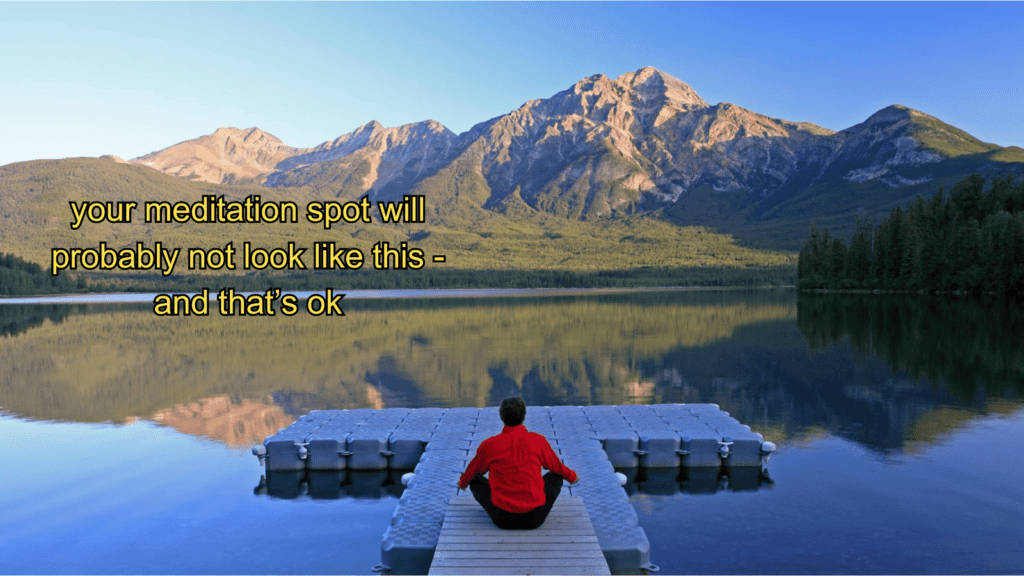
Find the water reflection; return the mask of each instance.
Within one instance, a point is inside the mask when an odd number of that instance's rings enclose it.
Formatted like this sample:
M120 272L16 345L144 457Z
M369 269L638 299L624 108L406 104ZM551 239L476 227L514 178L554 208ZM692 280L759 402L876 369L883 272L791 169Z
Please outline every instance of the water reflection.
M286 415L280 407L272 403L272 398L268 397L261 402L247 399L232 398L222 395L181 404L155 412L150 419L156 422L174 428L186 434L216 439L231 447L245 447L262 442L265 438L290 425L294 420L293 416Z
M859 356L874 355L884 359L894 373L904 373L913 381L927 380L964 403L984 410L987 397L1019 397L1024 390L1024 308L1015 302L997 301L959 300L949 296L805 294L798 299L798 318L800 329L813 353L846 341Z
M370 499L378 499L388 497L400 498L405 488L400 481L401 475L412 470L398 470L386 469L377 471L348 470L332 471L314 471L310 470L288 471L267 470L253 491L255 495L283 499L296 499L307 497L316 500L333 500L345 498Z
M1002 302L961 301L950 297L875 295L803 294L798 300L798 323L810 353L809 363L839 363L841 357L853 356L842 364L850 365L858 374L843 378L834 386L817 389L829 409L845 401L828 430L886 453L894 449L916 450L915 446L933 443L984 413L1007 414L1019 409L1024 385L1024 310L1017 304ZM868 368L879 363L886 365L884 371ZM826 395L830 389L842 395Z
M616 469L626 475L628 480L624 488L629 495L640 494L667 496L679 493L690 494L714 494L722 491L739 492L751 492L763 489L772 489L775 484L766 468L756 467L687 468L648 468Z
M657 400L657 383L638 369L638 363L678 348L697 347L728 340L740 326L794 316L792 294L767 292L752 298L746 293L658 293L613 296L393 301L359 301L346 317L330 320L305 316L266 318L156 318L144 307L102 311L93 307L65 317L60 324L45 320L23 333L5 339L0 351L0 407L29 418L83 421L121 421L220 396L258 400L269 395L287 415L299 415L313 409L383 406L483 406L516 391L534 404L613 404ZM19 307L3 306L0 313L7 314Z
M23 418L91 422L151 419L187 433L215 438L229 445L253 444L310 410L368 407L488 406L516 393L533 405L660 403L715 403L775 443L802 442L835 434L867 447L882 457L936 441L985 413L1009 413L1018 408L1024 384L1024 311L945 299L881 296L798 295L789 291L677 292L581 296L352 301L342 318L285 317L265 318L155 318L147 305L106 305L0 306L0 408Z
M15 336L40 325L47 321L56 324L61 323L69 314L80 313L86 310L86 305L24 305L22 306L0 306L0 337L7 336Z

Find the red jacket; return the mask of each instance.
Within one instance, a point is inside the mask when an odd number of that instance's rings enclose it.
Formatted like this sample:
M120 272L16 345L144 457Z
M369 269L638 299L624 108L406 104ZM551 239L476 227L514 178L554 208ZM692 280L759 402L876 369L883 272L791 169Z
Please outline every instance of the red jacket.
M489 479L492 503L503 510L514 513L526 513L545 503L545 495L541 467L556 473L575 483L578 475L562 463L552 449L546 438L539 434L530 432L522 425L504 427L501 434L488 438L481 443L474 458L460 478L459 487L465 490L473 476L490 472Z

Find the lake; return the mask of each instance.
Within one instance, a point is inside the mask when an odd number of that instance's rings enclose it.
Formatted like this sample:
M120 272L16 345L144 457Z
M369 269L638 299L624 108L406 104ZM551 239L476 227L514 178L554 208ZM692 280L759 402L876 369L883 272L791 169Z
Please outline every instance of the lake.
M345 317L156 318L145 303L0 304L0 573L371 573L401 488L388 473L360 473L341 479L268 477L248 449L310 410L361 407L491 406L514 394L534 405L712 402L780 446L766 466L767 477L629 470L627 490L651 543L651 560L665 573L1024 573L1024 309L1013 305L906 296L798 295L793 290L543 293L506 297L345 299Z

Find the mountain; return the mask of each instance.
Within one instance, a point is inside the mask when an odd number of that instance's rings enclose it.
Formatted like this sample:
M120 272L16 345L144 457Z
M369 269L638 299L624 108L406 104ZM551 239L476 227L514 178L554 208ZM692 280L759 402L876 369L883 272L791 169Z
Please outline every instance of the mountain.
M265 186L281 187L309 185L325 194L348 199L357 198L368 192L374 197L388 190L408 191L424 174L437 169L448 155L456 135L438 122L428 121L387 129L374 120L352 132L281 161L266 178Z
M745 233L751 237L760 235L777 245L795 246L805 239L808 226L813 222L847 234L852 230L855 214L878 219L896 207L905 205L918 195L929 197L941 188L947 189L970 174L979 174L987 178L1007 175L1024 176L1024 150L1017 147L1004 148L981 141L967 133L923 112L899 105L891 105L873 114L863 122L834 134L825 141L828 146L827 155L792 175L789 180L746 208Z
M220 128L212 134L179 143L159 151L131 160L132 164L143 165L168 174L198 181L214 183L246 183L261 182L266 175L276 170L276 166L286 159L308 151L287 146L279 139L257 128L242 129L232 128Z
M921 193L927 195L970 174L1024 174L1024 150L988 144L927 114L897 104L880 110L861 123L838 132L808 123L772 118L730 103L709 104L684 82L648 66L613 79L600 74L585 78L549 98L529 101L509 113L478 124L458 136L434 120L387 129L375 121L311 149L291 148L262 130L227 128L130 161L173 175L213 183L256 183L275 188L305 187L320 197L391 199L412 192L427 195L436 217L457 224L470 213L495 212L510 215L540 213L573 220L597 220L641 213L685 225L711 226L757 245L796 248L811 221L844 229L852 212L879 215Z
M528 102L512 113L477 126L459 137L466 151L459 158L474 165L486 179L490 193L485 206L496 206L515 195L532 208L571 218L597 218L649 211L670 205L691 190L705 184L717 191L747 188L762 191L784 181L830 132L814 125L779 121L730 104L709 105L688 85L651 67L613 79L600 75L593 76L548 99Z

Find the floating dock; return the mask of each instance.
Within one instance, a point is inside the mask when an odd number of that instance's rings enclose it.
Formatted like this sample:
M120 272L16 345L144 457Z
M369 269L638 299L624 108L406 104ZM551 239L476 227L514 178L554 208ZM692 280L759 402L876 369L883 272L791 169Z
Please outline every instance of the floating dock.
M565 486L558 502L566 499L566 505L582 502L608 568L614 574L658 570L650 561L650 545L616 473L615 468L638 468L657 494L661 485L674 492L673 484L701 493L723 489L723 479L737 477L737 486L750 479L755 487L763 463L775 447L713 404L527 407L525 427L546 437L565 464L576 471L582 479L576 486ZM444 527L452 510L461 512L472 497L458 491L457 480L483 440L501 432L503 426L496 408L453 408L324 410L311 412L253 449L265 464L269 476L325 478L328 485L341 475L386 470L413 470L382 540L380 570L406 574L427 574L436 558ZM515 573L521 554L497 570L503 573ZM554 563L541 572L563 572ZM497 542L491 555L502 556ZM454 557L442 547L443 557Z
M503 530L494 525L489 516L470 494L464 493L452 500L446 513L428 574L435 575L453 574L610 574L610 569L604 557L584 503L580 496L560 495L542 526L534 530Z

